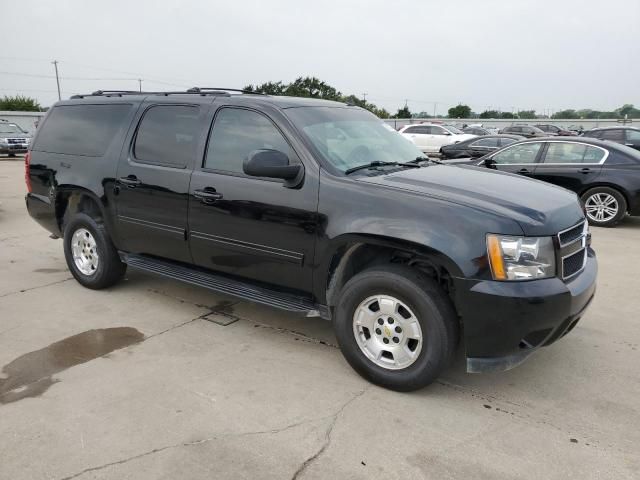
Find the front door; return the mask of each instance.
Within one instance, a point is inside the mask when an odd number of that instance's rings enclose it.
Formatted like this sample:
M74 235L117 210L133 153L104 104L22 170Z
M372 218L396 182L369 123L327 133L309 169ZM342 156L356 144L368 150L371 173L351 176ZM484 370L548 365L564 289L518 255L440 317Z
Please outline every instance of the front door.
M584 186L593 182L600 174L602 167L602 163L608 152L601 147L579 143L556 141L551 141L535 171L534 178L555 184L576 192L581 192Z
M204 128L205 105L148 104L144 105L142 117L136 130L130 134L132 138L127 144L131 147L123 150L117 171L116 190L117 228L124 250L133 253L154 255L185 262L191 262L186 234L187 226L189 182L195 159L201 149L198 144Z
M219 108L215 115L203 164L196 167L191 180L189 213L190 242L194 263L200 266L252 280L276 284L285 289L308 292L312 290L312 262L315 243L318 189L317 176L307 174L301 186L289 189L283 181L246 176L243 171L243 162L253 150L274 149L286 153L291 163L301 163L299 157L271 118L258 111L227 105Z
M637 150L640 150L640 130L635 130L627 129L625 132L626 137L625 144Z
M528 142L517 144L506 148L489 157L495 162L495 168L499 170L529 176L533 176L542 151L543 142Z

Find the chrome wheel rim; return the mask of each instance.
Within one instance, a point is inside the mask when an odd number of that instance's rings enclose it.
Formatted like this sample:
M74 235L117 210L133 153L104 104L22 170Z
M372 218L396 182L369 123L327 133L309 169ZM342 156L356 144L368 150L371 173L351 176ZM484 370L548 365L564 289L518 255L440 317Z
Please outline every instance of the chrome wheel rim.
M71 241L71 246L74 263L78 270L83 274L89 276L94 274L97 270L99 262L99 256L97 250L97 245L94 237L86 228L80 228L73 233Z
M612 220L618 213L619 207L618 202L613 195L606 193L596 193L587 198L585 205L587 216L593 221L602 223Z
M367 298L359 304L354 313L353 320L353 332L357 343L361 351L371 362L385 369L396 370L407 368L415 362L419 356L422 348L423 340L422 330L418 319L412 311L405 303L390 295L376 295Z

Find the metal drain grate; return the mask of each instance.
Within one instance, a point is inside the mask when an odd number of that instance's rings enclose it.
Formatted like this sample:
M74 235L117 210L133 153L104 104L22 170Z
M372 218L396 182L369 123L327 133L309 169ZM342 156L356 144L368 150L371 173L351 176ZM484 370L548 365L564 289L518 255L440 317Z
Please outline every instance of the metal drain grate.
M202 317L203 319L222 326L227 326L238 321L239 319L238 317L224 313L220 312L212 312Z

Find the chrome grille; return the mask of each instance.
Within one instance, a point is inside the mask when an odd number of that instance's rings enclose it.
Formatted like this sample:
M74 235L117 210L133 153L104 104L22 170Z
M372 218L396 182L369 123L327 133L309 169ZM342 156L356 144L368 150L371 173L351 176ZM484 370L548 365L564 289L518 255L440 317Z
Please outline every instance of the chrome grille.
M560 247L561 269L561 276L564 281L576 275L582 271L586 265L588 240L589 234L587 221L582 222L558 233L558 239Z

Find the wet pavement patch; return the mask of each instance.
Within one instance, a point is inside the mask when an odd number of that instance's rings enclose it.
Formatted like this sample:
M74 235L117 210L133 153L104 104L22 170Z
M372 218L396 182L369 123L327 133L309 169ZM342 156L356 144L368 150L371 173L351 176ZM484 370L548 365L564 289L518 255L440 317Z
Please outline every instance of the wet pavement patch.
M0 404L11 403L26 398L39 396L59 380L52 378L54 374L59 373L74 366L82 364L133 344L143 341L145 336L135 328L127 327L110 328L90 330L64 339L51 344L45 348L22 355L3 367L0 376Z

